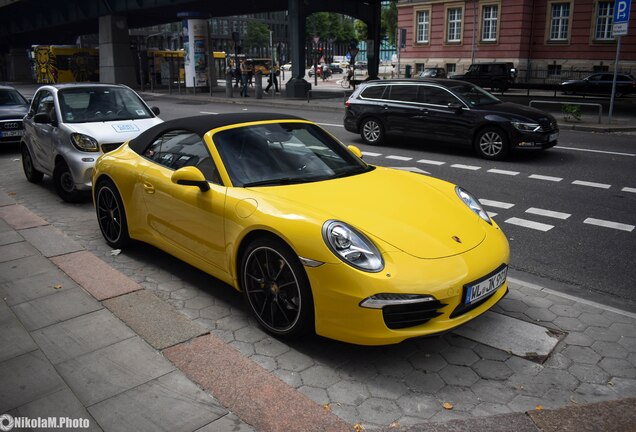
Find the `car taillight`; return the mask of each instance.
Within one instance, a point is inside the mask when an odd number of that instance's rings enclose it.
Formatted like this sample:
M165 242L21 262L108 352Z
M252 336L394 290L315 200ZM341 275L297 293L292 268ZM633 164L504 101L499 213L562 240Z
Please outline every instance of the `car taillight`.
M350 107L350 102L351 101L347 100L344 102L345 107L348 108Z

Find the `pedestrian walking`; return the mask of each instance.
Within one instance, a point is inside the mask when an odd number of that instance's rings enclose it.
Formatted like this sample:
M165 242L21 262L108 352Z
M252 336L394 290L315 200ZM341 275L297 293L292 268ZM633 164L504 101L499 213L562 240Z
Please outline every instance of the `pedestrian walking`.
M278 76L280 73L280 69L275 63L274 66L270 68L269 72L268 83L267 87L265 89L265 93L269 93L269 89L270 89L273 83L275 90L276 93L279 93L278 80Z
M243 97L250 97L247 93L248 87L248 75L249 73L248 66L245 61L245 59L241 59L240 62L241 86L242 84L240 95Z

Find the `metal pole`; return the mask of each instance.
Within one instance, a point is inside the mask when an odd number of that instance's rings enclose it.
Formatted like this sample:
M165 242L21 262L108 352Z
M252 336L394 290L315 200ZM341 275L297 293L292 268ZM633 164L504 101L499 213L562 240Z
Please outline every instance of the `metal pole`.
M615 59L614 72L612 87L610 103L608 119L609 124L613 123L612 122L613 109L615 96L616 85L617 77L619 62L619 58L621 45L621 41L622 37L618 36L616 55Z
M397 43L397 78L400 78L400 55L401 57L400 51L401 51L400 47L401 43L400 36L400 28L398 28L397 31L396 39ZM355 70L354 72L354 77L355 75Z

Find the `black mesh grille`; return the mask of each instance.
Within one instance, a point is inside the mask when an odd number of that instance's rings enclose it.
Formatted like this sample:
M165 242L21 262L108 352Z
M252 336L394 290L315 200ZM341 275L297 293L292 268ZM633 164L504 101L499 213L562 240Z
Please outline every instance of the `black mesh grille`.
M109 143L107 144L102 144L101 147L103 153L106 153L112 151L116 149L124 143Z
M383 316L386 326L391 329L399 329L421 325L443 313L438 311L446 305L436 300L434 301L401 305L391 305L383 307Z

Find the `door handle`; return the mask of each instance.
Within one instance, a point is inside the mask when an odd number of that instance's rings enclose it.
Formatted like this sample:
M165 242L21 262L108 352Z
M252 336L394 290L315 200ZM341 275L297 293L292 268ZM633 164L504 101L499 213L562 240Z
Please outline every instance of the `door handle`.
M155 190L154 186L152 184L148 182L144 182L143 185L145 191L149 194L154 194Z

